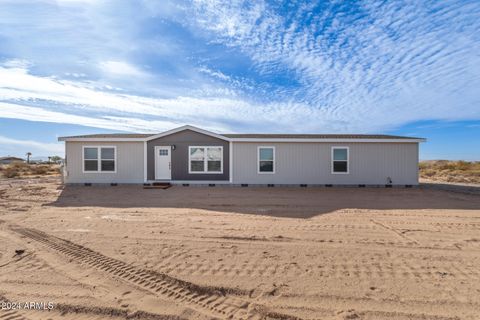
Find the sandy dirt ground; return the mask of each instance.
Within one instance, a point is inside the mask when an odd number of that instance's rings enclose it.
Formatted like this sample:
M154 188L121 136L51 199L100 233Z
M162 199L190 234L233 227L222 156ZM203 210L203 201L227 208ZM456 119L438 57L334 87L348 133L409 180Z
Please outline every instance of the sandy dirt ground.
M3 306L19 303L22 310L0 310L0 319L335 319L480 319L480 194L429 188L412 189L175 187L165 190L144 190L141 186L91 187L63 187L57 177L32 180L0 180L0 300ZM52 310L25 310L24 302L53 302Z

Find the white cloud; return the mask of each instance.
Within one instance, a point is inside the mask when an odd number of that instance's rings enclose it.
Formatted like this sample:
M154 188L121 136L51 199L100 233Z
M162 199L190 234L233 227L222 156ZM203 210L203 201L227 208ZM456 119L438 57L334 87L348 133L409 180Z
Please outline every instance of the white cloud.
M275 129L288 118L290 122L289 127L291 131L299 130L297 121L303 121L304 117L321 116L322 110L313 110L304 105L282 103L266 105L251 103L241 99L234 99L223 97L179 97L168 99L152 98L102 91L89 83L76 81L63 81L49 77L41 77L30 74L24 69L0 67L0 100L9 102L0 102L0 117L21 119L33 121L45 121L69 123L103 128L132 131L159 131L187 123L219 131L231 131L235 129L225 124L234 121L240 126L247 128L262 127L263 131ZM302 128L310 127L306 123ZM319 120L315 126L323 121Z
M36 141L28 140L21 140L7 137L3 136L0 136L0 145L3 152L13 151L17 156L23 156L27 152L31 152L35 156L40 156L63 155L64 153L64 148L63 143L45 143ZM13 153L8 155L14 155Z
M247 1L194 0L195 13L190 19L193 28L200 28L214 41L240 50L251 58L260 72L281 76L287 73L301 84L294 88L278 88L267 94L270 99L290 101L324 111L320 113L329 120L344 122L344 130L365 132L389 129L409 122L427 119L479 119L480 115L478 88L480 84L480 56L476 54L480 49L477 35L480 6L459 1L447 2L413 2L408 4L392 1L380 6L374 1L366 1L342 6L337 2L294 4L281 15L264 1L257 1L253 4ZM317 118L304 118L308 122L317 121ZM327 130L336 128L328 125Z
M103 1L101 0L55 0L56 3L60 5L65 5L82 4L93 4L98 3Z
M206 67L201 67L197 69L200 72L210 75L210 76L218 78L222 80L230 80L230 77L219 71L215 71L210 69Z
M85 108L100 108L108 110L126 112L131 111L144 114L157 114L157 110L147 105L137 103L125 95L115 94L111 94L107 92L103 92L90 83L86 82L59 80L52 77L42 77L29 74L27 69L11 68L4 68L0 67L0 99L16 101L20 100L29 101L33 99L40 100L52 101L58 104L74 105Z
M187 123L218 131L343 132L375 132L389 130L409 122L428 119L460 120L480 118L478 88L480 84L480 45L477 32L480 6L459 1L410 3L387 2L380 6L373 1L357 2L346 7L340 2L323 2L323 7L318 11L318 4L294 4L287 10L277 11L270 2L194 0L191 5L171 1L154 3L145 0L137 3L145 5L115 6L115 2L101 2L102 10L89 6L79 6L79 10L64 8L58 12L58 19L46 20L33 7L31 12L24 12L24 7L0 11L1 20L7 21L0 35L20 49L18 55L24 57L26 52L44 52L30 61L13 60L0 65L0 116L35 121L63 122L118 130L141 131L159 131ZM51 62L50 46L46 51L43 38L56 36L62 37L57 43L65 60ZM240 53L247 70L227 72L240 68L228 59L231 52ZM130 58L141 61L159 57L149 70L132 64ZM189 27L193 31L171 29L172 38L165 30L180 25ZM161 29L161 22L152 17L165 19L167 28ZM129 20L132 8L138 9L138 15ZM17 28L27 20L28 27ZM18 45L17 39L30 39ZM63 80L59 75L64 75L73 80ZM58 9L42 7L47 12ZM33 18L24 20L23 14Z
M29 121L50 122L55 123L74 124L78 125L108 129L112 130L125 131L139 130L140 127L120 125L115 122L99 118L77 115L60 112L51 111L41 108L0 102L0 118L20 119ZM143 128L143 130L148 130L148 128Z
M147 73L139 69L135 66L126 62L122 61L105 61L98 64L101 70L111 75L126 76L142 77L147 76Z
M26 69L32 65L32 63L26 60L22 59L13 59L9 60L6 60L3 64L6 68L21 69Z

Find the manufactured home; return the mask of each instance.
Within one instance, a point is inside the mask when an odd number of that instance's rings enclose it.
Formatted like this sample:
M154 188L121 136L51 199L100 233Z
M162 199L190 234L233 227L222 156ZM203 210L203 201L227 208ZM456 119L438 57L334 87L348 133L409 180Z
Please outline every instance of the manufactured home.
M9 164L17 162L25 162L25 160L21 158L9 156L5 157L0 157L0 164Z
M175 129L156 134L100 134L60 137L59 141L65 141L65 158L64 181L71 184L98 183L140 184L162 182L177 184L278 185L300 185L304 186L333 185L374 185L378 186L393 185L418 185L419 143L426 140L419 138L387 135L317 134L219 134L191 126L183 126Z

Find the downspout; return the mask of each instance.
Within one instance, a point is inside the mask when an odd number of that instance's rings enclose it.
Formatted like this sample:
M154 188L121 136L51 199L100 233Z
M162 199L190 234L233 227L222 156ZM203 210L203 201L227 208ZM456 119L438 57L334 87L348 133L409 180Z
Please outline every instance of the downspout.
M233 182L233 145L232 141L229 141L229 181L231 185Z
M68 175L67 164L67 143L65 140L64 145L65 153L63 162L62 167L62 184L64 184L66 183L66 179Z
M148 142L144 141L144 183L147 183L147 162L148 164L147 159L147 143Z

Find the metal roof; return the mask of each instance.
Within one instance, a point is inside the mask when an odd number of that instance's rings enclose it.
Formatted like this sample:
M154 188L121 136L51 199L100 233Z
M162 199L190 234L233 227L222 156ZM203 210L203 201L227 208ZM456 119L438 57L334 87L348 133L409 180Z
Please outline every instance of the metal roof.
M129 134L119 133L116 133L112 134L95 134L85 135L69 136L61 137L62 139L79 138L146 138L154 135L156 134L147 134L133 133Z
M242 138L265 139L421 139L421 138L401 136L389 135L367 134L219 134L228 138ZM148 138L157 134L144 134L136 133L128 134L118 133L116 134L100 134L82 135L61 137L65 139L74 138L128 138L126 139L135 138Z
M278 142L286 141L299 142L339 142L343 141L362 142L422 142L426 139L412 137L377 134L219 134L189 125L185 125L180 127L159 133L129 133L99 134L83 135L63 137L59 137L58 141L147 141L165 136L186 130L191 130L203 134L230 141L245 142L253 141Z
M368 134L221 134L224 136L230 138L243 138L266 139L420 139L420 138L401 136L388 135Z

